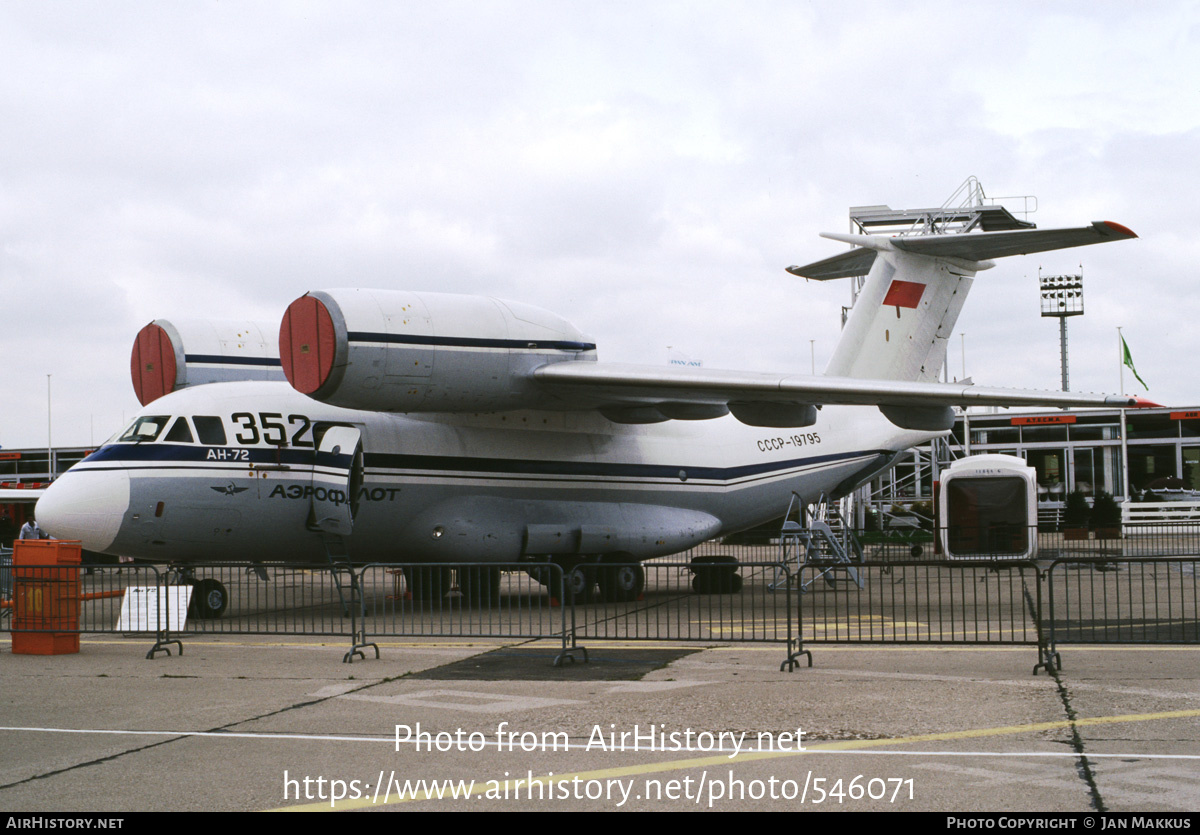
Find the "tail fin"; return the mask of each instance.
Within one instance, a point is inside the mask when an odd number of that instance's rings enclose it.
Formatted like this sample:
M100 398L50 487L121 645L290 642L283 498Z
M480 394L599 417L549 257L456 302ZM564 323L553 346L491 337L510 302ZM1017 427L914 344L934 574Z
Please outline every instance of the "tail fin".
M860 378L935 382L944 362L948 340L973 282L976 269L968 269L965 264L952 265L943 259L892 251L882 253L875 260L843 331L833 356L826 370L827 375Z
M1097 222L1083 228L889 238L864 235L823 234L827 237L863 247L802 267L788 267L791 274L821 280L862 274L870 264L866 280L825 373L830 376L915 381L935 381L945 361L947 344L977 272L994 267L989 259L1137 237L1132 231L1113 222Z

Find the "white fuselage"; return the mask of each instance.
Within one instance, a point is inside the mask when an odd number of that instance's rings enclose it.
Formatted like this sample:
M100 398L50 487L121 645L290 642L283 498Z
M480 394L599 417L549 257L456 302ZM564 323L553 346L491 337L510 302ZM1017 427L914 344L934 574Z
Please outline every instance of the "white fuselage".
M164 396L143 409L141 416L164 416L163 429L181 417L217 416L224 423L226 444L169 442L164 431L151 441L109 442L52 484L37 507L38 518L53 536L81 540L86 549L163 562L323 560L329 555L330 535L314 528L314 499L342 498L314 475L313 432L328 423L357 427L361 433L363 472L352 529L338 547L356 561L508 562L530 557L614 554L639 559L680 551L710 537L751 527L783 514L793 492L808 502L868 477L895 454L936 434L898 429L871 407L826 407L809 428L779 429L747 426L731 418L638 425L616 424L592 411L519 411L479 414L392 414L341 409L311 400L284 383L236 382L204 385Z

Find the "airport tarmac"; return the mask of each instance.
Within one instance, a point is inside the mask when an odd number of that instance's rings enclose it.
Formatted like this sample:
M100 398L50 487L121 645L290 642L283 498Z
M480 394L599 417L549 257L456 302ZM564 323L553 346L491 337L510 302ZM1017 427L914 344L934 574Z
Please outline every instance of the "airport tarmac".
M1028 648L814 647L815 667L781 673L782 646L591 643L589 662L553 668L556 644L509 641L399 641L381 644L382 657L343 665L344 641L202 637L186 640L184 654L146 660L146 640L85 636L79 654L51 657L13 655L6 636L0 646L0 809L9 811L428 810L876 810L1092 812L1179 812L1200 810L1200 647L1069 647L1059 675L1030 675L1036 654Z

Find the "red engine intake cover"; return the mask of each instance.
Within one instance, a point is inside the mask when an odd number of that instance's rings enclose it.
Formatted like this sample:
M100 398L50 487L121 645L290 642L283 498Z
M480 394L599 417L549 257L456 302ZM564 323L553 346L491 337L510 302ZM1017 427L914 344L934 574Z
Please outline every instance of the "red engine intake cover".
M173 391L177 376L177 371L174 348L168 335L162 327L152 323L142 328L136 336L131 355L131 375L136 396L143 406Z
M335 337L332 319L324 304L315 298L306 295L296 300L289 305L282 319L279 337L280 358L286 377L294 388L304 394L313 394L328 380L333 364L335 349Z

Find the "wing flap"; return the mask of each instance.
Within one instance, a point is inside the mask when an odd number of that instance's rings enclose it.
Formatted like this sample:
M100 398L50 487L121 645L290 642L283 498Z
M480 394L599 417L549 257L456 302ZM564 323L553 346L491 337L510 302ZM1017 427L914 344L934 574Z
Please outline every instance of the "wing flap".
M1100 407L1136 407L1136 398L1110 395L982 387L963 383L955 384L798 375L567 361L541 366L533 372L534 379L548 392L578 407L601 408L652 406L659 404L703 404L711 406L749 403L811 405L963 406Z

